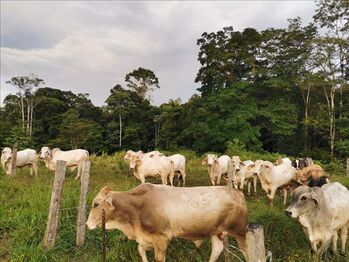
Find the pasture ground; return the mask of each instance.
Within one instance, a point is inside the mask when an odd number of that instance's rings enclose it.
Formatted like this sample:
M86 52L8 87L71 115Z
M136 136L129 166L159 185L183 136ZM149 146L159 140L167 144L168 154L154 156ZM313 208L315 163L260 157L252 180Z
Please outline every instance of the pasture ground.
M7 177L1 168L0 175L0 261L101 261L101 230L87 231L87 237L85 245L79 249L75 245L77 208L79 199L80 183L74 179L76 173L68 171L64 187L58 237L52 250L45 252L42 247L42 242L46 226L47 216L53 181L53 173L40 164L38 177L30 177L28 169L24 170L22 175L18 169L16 177ZM273 210L269 207L266 195L259 186L257 196L247 196L249 215L249 221L262 224L264 228L266 249L273 252L273 261L317 261L317 259L311 256L308 242L298 222L288 217L284 213L281 194L276 197ZM110 156L92 156L88 202L89 207L93 198L103 186L108 185L114 190L127 190L139 184L138 180L131 174L123 160L123 152ZM200 249L196 249L192 242L179 239L173 239L167 251L167 261L208 261L210 253L210 243L206 240ZM134 241L130 241L120 231L107 231L108 242L107 261L140 261L137 251L137 246ZM207 170L201 164L202 157L198 157L194 153L186 152L187 162L187 186L198 186L209 185ZM330 173L332 181L339 181L349 188L349 178L344 176L344 168L338 168L336 172ZM327 261L348 261L349 253L349 246L347 242L346 257L335 255L328 257ZM230 248L237 256L242 257L237 250ZM146 180L155 183L160 183L160 179ZM148 258L152 260L153 252L148 252ZM219 261L224 261L223 255ZM234 245L232 238L230 243ZM234 261L240 261L236 257Z

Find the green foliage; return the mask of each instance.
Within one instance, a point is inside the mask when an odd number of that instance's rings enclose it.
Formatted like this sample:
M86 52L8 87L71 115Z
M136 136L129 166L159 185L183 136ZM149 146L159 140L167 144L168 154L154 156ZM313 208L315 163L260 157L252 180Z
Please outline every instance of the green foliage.
M160 88L159 85L159 81L154 72L151 70L140 67L139 68L134 70L126 75L125 78L126 83L127 81L127 86L133 91L137 93L140 97L145 98L146 98L148 94L156 88Z
M26 131L19 127L15 127L11 129L11 130L8 137L5 138L4 145L5 145L12 148L12 147L16 142L18 145L18 149L21 150L25 149L26 148L32 148L34 144L31 136Z

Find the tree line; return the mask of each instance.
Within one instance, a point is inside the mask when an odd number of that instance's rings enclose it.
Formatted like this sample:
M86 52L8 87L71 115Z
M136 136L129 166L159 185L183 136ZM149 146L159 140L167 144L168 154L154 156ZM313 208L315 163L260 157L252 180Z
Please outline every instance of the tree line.
M111 153L119 150L130 149L147 151L156 148L163 150L190 149L200 153L209 151L224 152L232 144L256 152L277 152L293 156L308 156L326 161L349 156L349 1L319 0L313 21L304 26L300 17L288 19L288 28L270 28L260 31L250 27L238 32L232 27L226 27L216 32L204 32L197 41L199 47L198 60L201 66L194 81L200 83L199 95L194 95L184 104L178 99L169 101L157 107L151 104L151 92L160 86L159 80L152 70L140 67L125 76L126 87L118 83L112 88L104 106L98 107L91 102L88 94L78 94L44 86L44 80L33 75L12 77L7 83L17 88L17 93L6 97L0 110L1 121L0 146L12 145L16 141L23 147L58 146L66 150L80 147L96 153L106 152Z

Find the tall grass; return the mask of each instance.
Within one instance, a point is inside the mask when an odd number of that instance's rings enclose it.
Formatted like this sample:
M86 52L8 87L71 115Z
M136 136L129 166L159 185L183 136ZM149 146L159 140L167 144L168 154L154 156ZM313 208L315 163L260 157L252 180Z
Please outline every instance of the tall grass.
M75 174L67 171L64 187L58 235L54 248L49 251L44 251L42 247L42 240L44 235L53 181L53 173L40 164L38 177L29 177L29 170L17 173L16 177L8 177L0 170L0 261L101 261L101 233L100 229L87 232L87 239L85 245L79 249L75 245L77 209L79 198L80 188L79 181L74 180ZM273 252L273 261L315 261L310 252L308 242L298 222L284 215L284 207L281 200L281 196L276 197L274 208L270 208L264 192L259 187L257 196L247 196L250 222L257 222L264 226L266 249ZM124 151L113 155L90 156L92 162L88 198L88 205L103 186L108 185L115 190L127 190L134 187L140 183L132 174L123 160ZM174 239L169 246L167 253L167 261L208 261L210 253L210 241L205 241L200 249L196 249L193 243L186 240ZM108 261L140 261L138 256L136 243L127 239L127 237L117 230L107 232L108 242L107 257ZM187 186L209 185L207 170L201 163L202 157L190 151L182 151L187 158ZM349 188L349 178L341 176L337 173L331 177L331 181L339 181ZM328 261L348 261L344 258L338 255L330 257ZM150 179L149 182L160 183L160 179ZM149 252L149 259L153 259L153 253ZM347 256L349 256L349 250L347 245ZM219 261L223 261L222 255Z

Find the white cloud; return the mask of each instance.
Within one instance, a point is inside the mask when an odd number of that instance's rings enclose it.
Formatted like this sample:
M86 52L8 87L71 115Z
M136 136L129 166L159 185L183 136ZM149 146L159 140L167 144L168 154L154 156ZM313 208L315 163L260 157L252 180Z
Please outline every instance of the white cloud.
M76 92L90 93L91 100L98 105L102 105L109 94L109 90L117 83L124 84L124 78L127 73L140 66L152 69L159 78L161 88L155 91L153 97L155 104L159 104L173 98L181 97L184 102L193 94L198 86L194 81L199 65L197 61L198 47L195 42L203 32L217 31L226 26L233 26L235 30L241 30L246 27L254 27L260 30L269 27L286 27L287 18L301 16L306 23L310 21L314 11L314 3L307 1L269 1L177 2L64 2L7 2L1 1L1 101L13 89L4 83L13 76L33 73L44 79L48 86Z

